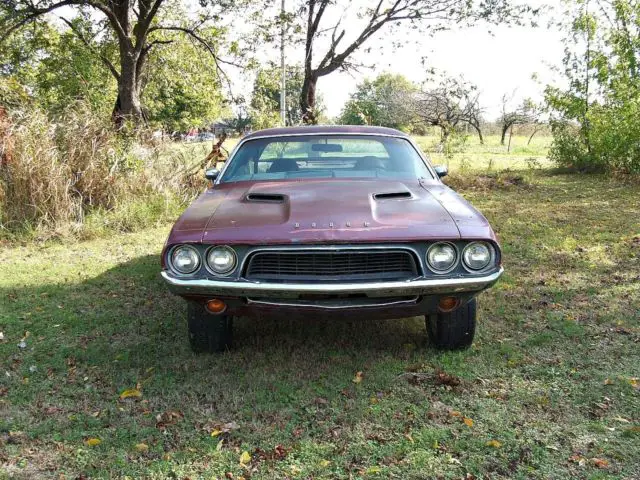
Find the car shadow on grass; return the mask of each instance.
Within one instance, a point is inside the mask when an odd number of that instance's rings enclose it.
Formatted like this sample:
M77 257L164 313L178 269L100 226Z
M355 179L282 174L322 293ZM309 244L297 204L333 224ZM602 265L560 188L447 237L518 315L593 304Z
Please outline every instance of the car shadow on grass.
M187 413L211 416L229 421L268 413L274 421L287 417L284 413L321 397L328 401L346 395L357 386L353 381L356 372L363 371L372 391L387 388L413 357L435 355L428 346L423 320L418 318L383 321L337 321L330 318L310 321L292 319L288 321L237 319L234 330L235 348L221 354L193 354L188 345L184 301L168 292L160 276L157 255L136 257L85 281L0 289L3 314L0 320L7 338L20 338L27 330L26 348L17 348L15 343L0 345L13 359L12 368L15 378L32 377L34 381L20 385L15 406L28 405L45 391L50 392L46 404L64 405L62 410L79 408L76 403L81 396L86 411L99 410L103 401L113 402L123 390L139 386L153 411L179 408ZM35 366L36 371L30 373L29 366Z

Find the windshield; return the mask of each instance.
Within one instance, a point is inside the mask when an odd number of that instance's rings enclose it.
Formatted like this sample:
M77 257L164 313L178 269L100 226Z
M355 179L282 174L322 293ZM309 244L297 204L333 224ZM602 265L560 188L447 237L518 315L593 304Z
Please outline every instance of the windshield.
M276 137L250 140L241 145L231 160L221 179L221 183L251 180L275 180L309 178L374 178L403 179L434 178L410 141L402 138L377 136L333 135L308 136Z

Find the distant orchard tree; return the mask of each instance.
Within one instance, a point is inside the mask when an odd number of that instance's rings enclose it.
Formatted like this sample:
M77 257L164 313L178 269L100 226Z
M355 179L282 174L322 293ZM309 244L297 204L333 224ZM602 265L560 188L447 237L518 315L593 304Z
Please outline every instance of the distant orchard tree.
M481 125L483 121L482 117L483 111L479 101L479 93L476 86L467 82L461 78L455 78L443 77L437 86L430 88L424 88L414 96L414 113L423 124L440 128L442 141L444 144L451 134L465 124L471 126L477 133L481 143L484 142Z
M540 111L536 104L531 99L526 99L520 104L515 107L510 107L511 102L516 92L503 95L501 100L502 106L502 111L499 120L501 127L501 145L505 145L506 137L507 133L512 130L514 126L521 125L531 124L538 121L540 117Z
M410 128L414 117L411 105L411 98L419 88L403 76L387 73L383 73L373 80L366 80L358 85L356 90L345 105L339 119L340 123L356 125L376 125L405 130Z

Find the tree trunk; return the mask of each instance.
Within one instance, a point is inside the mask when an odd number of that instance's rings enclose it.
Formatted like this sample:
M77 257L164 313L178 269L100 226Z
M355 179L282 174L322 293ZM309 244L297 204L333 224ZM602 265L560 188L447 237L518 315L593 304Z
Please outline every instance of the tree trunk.
M506 124L503 124L502 128L501 139L501 145L504 146L505 144L506 135L510 125Z
M121 48L121 69L120 76L118 80L118 94L112 116L114 122L118 128L121 128L127 120L131 120L134 124L138 124L144 120L140 97L140 88L141 84L138 80L138 68L137 70L138 56L132 51L127 50Z
M441 144L445 147L449 138L451 132L450 129L442 125L440 125L441 131Z
M300 102L303 123L310 125L317 124L316 109L316 89L318 77L312 74L305 74L301 93Z
M480 144L483 145L484 145L484 140L483 136L482 131L479 125L472 124L472 126L476 131L478 135Z

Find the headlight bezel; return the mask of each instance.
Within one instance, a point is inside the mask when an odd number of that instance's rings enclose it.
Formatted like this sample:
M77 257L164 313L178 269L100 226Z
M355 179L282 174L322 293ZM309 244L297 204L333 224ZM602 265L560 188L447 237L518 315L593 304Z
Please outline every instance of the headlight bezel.
M203 260L201 255L197 248L192 245L186 244L177 244L170 249L167 256L167 264L170 269L175 275L180 276L192 276L198 272L203 264ZM181 249L185 249L194 252L197 259L197 263L195 267L192 271L186 272L181 272L175 265L174 261L174 257L176 252Z
M427 249L425 256L425 260L427 268L433 273L439 275L443 275L451 272L457 268L460 262L460 254L456 245L450 242L442 241L431 244ZM440 270L433 266L429 260L429 256L433 249L441 245L445 245L451 247L454 253L454 260L449 268L442 270Z
M485 272L495 267L496 261L496 251L494 246L490 242L482 241L473 241L464 246L461 253L461 263L463 267L467 272L475 274ZM488 249L489 253L489 258L487 264L481 268L476 269L468 265L465 259L465 252L474 245L483 245Z
M227 245L213 245L206 250L204 258L204 264L207 271L211 274L215 276L223 277L227 277L233 274L237 270L239 262L238 261L238 253L231 247ZM215 270L209 263L209 259L212 252L218 249L223 249L231 253L233 257L233 263L231 267L223 272Z

